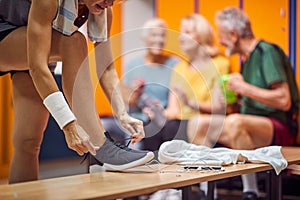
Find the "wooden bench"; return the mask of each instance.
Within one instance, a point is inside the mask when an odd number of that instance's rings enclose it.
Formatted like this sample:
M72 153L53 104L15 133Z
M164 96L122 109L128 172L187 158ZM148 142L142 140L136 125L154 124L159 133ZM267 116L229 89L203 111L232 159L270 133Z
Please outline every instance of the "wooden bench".
M160 172L146 173L128 173L106 172L102 172L91 174L86 174L64 177L41 180L29 182L0 186L0 199L60 199L113 199L129 197L152 193L159 190L173 188L180 188L183 192L183 199L189 199L191 192L191 185L202 182L209 181L209 186L212 190L213 181L244 174L266 171L271 171L271 182L269 199L281 199L281 181L280 176L275 176L272 167L268 164L243 164L241 165L232 165L225 167L225 171L212 171L203 173L194 171L184 172L177 171L180 167L176 165L172 165L164 166ZM300 163L300 148L294 147L283 147L282 152L289 164L293 164ZM209 198L213 198L210 194Z

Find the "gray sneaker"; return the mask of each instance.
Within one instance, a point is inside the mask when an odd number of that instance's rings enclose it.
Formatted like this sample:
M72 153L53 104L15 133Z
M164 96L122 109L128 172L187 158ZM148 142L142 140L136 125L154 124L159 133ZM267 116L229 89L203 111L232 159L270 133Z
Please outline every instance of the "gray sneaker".
M131 149L124 145L119 144L113 141L108 132L105 132L107 139L105 142L96 153L96 157L90 154L90 163L89 172L92 173L102 171L121 171L130 168L142 165L152 160L154 156L153 152L147 151L140 151Z

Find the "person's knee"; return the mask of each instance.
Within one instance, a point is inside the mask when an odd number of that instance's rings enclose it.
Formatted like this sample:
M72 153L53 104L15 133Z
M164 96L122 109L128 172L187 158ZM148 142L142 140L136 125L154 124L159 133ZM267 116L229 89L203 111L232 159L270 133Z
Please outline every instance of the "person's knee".
M226 117L225 125L230 129L233 130L237 129L235 130L243 129L243 119L242 119L240 114L232 114Z
M244 119L241 116L241 114L232 114L227 117L225 122L226 130L226 137L228 137L228 141L230 141L230 142L229 146L232 148L240 148L240 143L244 143L243 140L246 140L249 136L247 131L246 131Z
M41 143L41 139L38 137L14 137L13 140L14 152L17 153L21 153L23 157L24 156L38 156L40 149Z
M202 136L205 135L209 125L209 121L202 119L200 118L202 117L197 116L192 118L188 121L188 125L187 130L188 128L188 133L187 133L189 137L194 136L194 137L198 136Z

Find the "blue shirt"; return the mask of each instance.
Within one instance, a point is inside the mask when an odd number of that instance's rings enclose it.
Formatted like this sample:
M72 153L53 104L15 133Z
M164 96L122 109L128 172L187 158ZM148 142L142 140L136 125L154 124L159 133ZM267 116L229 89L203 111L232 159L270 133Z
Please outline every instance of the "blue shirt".
M169 86L172 72L173 68L179 61L179 59L175 57L170 57L166 60L164 64L150 63L145 63L143 56L129 61L125 66L125 69L123 75L122 80L125 86L129 86L134 79L140 78L144 79L145 83L144 91L150 98L158 100L163 107L165 108L168 102ZM132 116L141 120L145 122L148 121L148 117L140 110L137 112L131 113Z

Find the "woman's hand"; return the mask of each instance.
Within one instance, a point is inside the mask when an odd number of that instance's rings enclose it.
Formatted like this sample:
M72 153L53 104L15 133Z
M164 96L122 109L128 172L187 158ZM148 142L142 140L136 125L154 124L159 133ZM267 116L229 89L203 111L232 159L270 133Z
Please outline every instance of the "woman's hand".
M164 115L164 109L163 107L158 100L152 100L153 107L149 108L151 107L147 107L143 108L143 112L147 115L148 118L152 120L155 119L155 118L158 113L153 112L153 109L155 109L155 111L158 111Z
M89 136L84 130L81 126L78 125L76 121L73 121L65 126L63 129L68 147L73 150L77 152L79 155L83 155L85 153L89 152L93 155L96 155L96 150L100 149L99 148L99 147L93 145L91 141L90 140Z
M119 117L119 121L122 127L131 133L131 137L132 141L133 144L139 141L143 138L145 137L144 129L143 126L143 122L132 117L127 114L129 113L126 113Z

